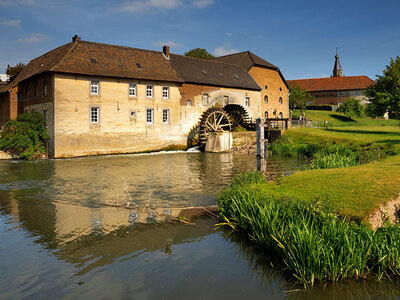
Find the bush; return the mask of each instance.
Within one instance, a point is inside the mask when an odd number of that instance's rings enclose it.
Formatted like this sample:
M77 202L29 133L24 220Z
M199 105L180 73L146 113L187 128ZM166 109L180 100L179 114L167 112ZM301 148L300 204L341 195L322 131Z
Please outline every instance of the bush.
M363 117L364 113L364 109L359 100L355 98L351 97L346 99L342 105L337 109L337 112L341 112L342 113L350 119L354 119Z
M331 105L308 105L306 106L307 110L311 110L328 111L332 111L333 109Z
M31 159L42 156L46 151L45 143L49 137L48 137L45 126L43 116L38 113L34 112L32 113L25 113L18 116L16 120L10 120L5 126L3 131L0 136L0 149L13 155L16 155L24 159Z

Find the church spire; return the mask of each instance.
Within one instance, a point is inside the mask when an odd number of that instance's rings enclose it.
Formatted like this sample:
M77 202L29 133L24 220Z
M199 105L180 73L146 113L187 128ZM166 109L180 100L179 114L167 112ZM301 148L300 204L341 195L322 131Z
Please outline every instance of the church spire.
M338 48L336 47L335 63L334 66L333 73L333 77L341 77L343 76L343 72L339 61Z

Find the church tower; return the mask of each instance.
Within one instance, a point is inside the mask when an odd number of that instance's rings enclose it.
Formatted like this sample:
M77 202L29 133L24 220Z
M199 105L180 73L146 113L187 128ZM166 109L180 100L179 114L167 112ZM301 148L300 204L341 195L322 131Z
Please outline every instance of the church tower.
M338 52L336 48L335 62L333 70L333 77L343 77L343 73L339 60Z

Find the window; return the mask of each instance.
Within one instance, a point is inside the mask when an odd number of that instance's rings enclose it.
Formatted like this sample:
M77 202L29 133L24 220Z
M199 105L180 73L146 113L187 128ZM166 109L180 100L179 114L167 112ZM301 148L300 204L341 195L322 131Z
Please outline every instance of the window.
M265 85L265 89L268 89L268 85Z
M250 97L245 97L245 105L246 107L250 106Z
M136 110L132 109L129 111L129 116L131 120L136 120L137 117Z
M168 124L169 122L169 116L170 112L169 109L163 109L163 114L162 119L163 117L163 122L164 124Z
M280 91L282 91L282 88L280 86Z
M44 110L43 113L44 121L44 125L47 126L47 110Z
M34 86L34 98L37 98L38 96L38 83L39 82L35 81Z
M26 88L25 93L26 91L25 95L27 100L29 99L29 86L26 86Z
M90 93L94 95L98 95L99 93L99 81L92 80L91 82Z
M339 92L338 95L338 97L342 97L342 92Z
M47 94L47 82L45 79L43 82L43 95L46 96Z
M151 98L153 98L153 95L154 87L150 85L147 85L146 88L146 97Z
M208 105L208 94L203 94L203 105L206 106Z
M279 114L279 119L282 119L283 117L283 113L281 111Z
M264 102L267 103L268 103L268 97L266 94L264 97Z
M187 106L191 106L192 105L191 100L187 100Z
M152 109L147 109L146 112L146 122L149 124L153 124L154 122L154 110Z
M99 124L100 116L100 107L91 107L90 114L90 122L93 124Z
M266 112L264 113L266 120L268 117L268 111L264 111Z
M132 97L136 97L136 84L130 83L129 86L129 96Z
M162 97L165 99L169 98L169 87L164 87L166 86L162 87Z
M279 104L282 104L283 102L282 97L279 97Z

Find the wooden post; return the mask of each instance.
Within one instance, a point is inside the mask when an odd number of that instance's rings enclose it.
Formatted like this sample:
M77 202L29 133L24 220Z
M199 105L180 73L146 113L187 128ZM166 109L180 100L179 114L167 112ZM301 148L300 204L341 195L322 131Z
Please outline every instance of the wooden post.
M265 172L266 168L265 155L265 140L264 127L262 123L263 123L261 118L257 118L256 120L257 136L256 134L257 144L257 170L262 171L260 172Z
M318 119L318 128L320 128L320 121Z

